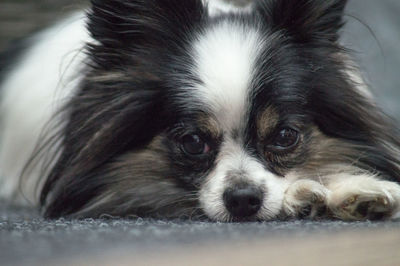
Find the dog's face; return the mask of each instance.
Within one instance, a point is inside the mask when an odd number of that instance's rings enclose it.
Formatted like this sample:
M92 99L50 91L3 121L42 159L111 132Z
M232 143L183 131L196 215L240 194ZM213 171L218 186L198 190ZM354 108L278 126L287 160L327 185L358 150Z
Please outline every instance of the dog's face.
M377 119L368 113L369 100L363 97L349 75L348 61L337 42L346 0L316 1L303 0L257 1L250 11L209 16L205 3L194 0L150 0L144 1L124 0L92 1L93 8L89 15L89 29L95 41L89 45L90 69L80 91L67 107L69 121L65 129L63 153L44 186L42 201L46 207L46 214L51 217L63 215L94 216L102 214L174 217L205 215L213 220L266 220L279 217L285 191L290 184L300 178L317 179L328 173L344 170L357 164L365 168L375 168L379 156L360 158L360 150L375 149L371 144L376 136L372 129Z

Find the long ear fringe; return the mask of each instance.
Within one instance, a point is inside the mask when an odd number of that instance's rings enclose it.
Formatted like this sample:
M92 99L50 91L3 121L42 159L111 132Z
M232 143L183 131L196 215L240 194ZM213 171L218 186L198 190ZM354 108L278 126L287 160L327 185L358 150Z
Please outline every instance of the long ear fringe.
M110 68L115 69L122 65L137 55L146 55L139 59L142 63L143 58L148 60L148 54L157 57L168 54L172 56L188 46L191 36L190 34L198 30L201 26L201 22L207 11L201 0L92 0L92 8L88 13L88 29L95 42L88 46L89 54L94 64L93 67L108 71ZM129 64L134 65L135 61Z
M322 1L312 0L263 0L257 2L256 9L266 22L269 25L275 30L283 30L288 32L297 40L301 42L306 42L313 39L320 39L332 41L337 41L339 29L343 26L343 14L347 1L348 0L326 0Z
M323 133L331 137L338 138L346 141L351 146L357 147L353 158L353 164L378 175L388 180L400 182L400 134L395 122L381 111L369 98L355 90L342 90L343 94L338 94L336 89L329 90L326 88L320 90L320 95L311 102L319 113L314 114L315 121ZM332 83L331 88L335 88Z
M184 34L191 27L200 21L205 11L201 0L97 0L91 0L92 8L88 15L89 19L88 28L94 39L104 45L114 47L126 47L129 45L138 46L152 42L165 41L171 39L178 40L177 35Z
M63 150L60 157L47 178L41 193L41 204L49 207L44 214L48 217L54 217L60 215L59 210L73 212L82 206L96 191L88 193L71 193L65 195L62 191L79 183L86 179L115 154L124 152L140 144L144 145L151 140L152 136L142 130L144 128L157 132L162 123L159 119L162 115L162 91L157 83L149 82L145 84L137 84L138 89L133 93L117 94L114 98L106 97L107 101L102 100L105 94L97 95L93 90L99 91L103 90L98 84L91 88L92 84L82 84L82 91L91 90L91 92L78 94L69 104L64 111L69 115L68 120L70 121L65 127L65 136L63 140ZM131 83L125 85L121 83L120 91L132 91L135 85ZM65 202L74 202L75 206L59 206ZM154 117L150 127L147 117ZM57 199L49 198L50 193L57 195ZM84 198L79 200L77 194ZM61 213L65 215L69 213Z

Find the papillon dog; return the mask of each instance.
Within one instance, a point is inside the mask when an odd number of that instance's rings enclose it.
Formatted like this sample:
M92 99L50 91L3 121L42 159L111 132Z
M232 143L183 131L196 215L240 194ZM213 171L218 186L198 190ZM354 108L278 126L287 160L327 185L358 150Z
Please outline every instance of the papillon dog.
M349 220L390 219L397 217L400 209L400 139L395 123L380 110L349 53L339 40L347 0L259 0L240 7L217 0L92 0L88 12L76 14L49 29L22 41L3 54L1 60L1 141L0 152L1 196L18 202L26 198L39 206L45 218L66 217L70 218L99 217L106 215L122 217L133 216L169 219L176 218L207 219L215 221L263 221L276 219L321 218Z

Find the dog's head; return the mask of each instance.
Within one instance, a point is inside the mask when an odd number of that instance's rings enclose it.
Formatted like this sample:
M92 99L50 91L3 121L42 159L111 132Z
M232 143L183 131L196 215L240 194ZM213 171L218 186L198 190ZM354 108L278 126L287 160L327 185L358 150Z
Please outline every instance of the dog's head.
M82 216L97 216L101 214L172 217L204 215L215 220L266 220L280 216L285 191L290 183L300 178L323 179L324 175L357 167L368 170L373 169L393 177L395 166L390 162L388 148L393 141L385 130L379 113L355 80L344 50L338 43L338 33L343 23L344 0L260 0L244 11L215 12L212 16L206 4L199 0L92 0L92 8L88 15L88 28L94 40L87 47L89 58L88 71L80 89L65 109L68 122L62 132L62 154L47 179L42 192L42 203L49 218L63 215Z

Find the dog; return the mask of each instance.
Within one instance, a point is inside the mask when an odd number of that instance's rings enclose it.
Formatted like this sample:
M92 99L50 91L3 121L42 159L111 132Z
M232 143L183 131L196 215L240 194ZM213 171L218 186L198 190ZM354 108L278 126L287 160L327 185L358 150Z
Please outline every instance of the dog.
M206 219L225 222L264 221L277 219L322 218L347 220L392 219L399 216L400 190L400 141L396 124L380 110L349 53L338 41L347 0L259 0L241 8L216 0L92 0L90 9L84 14L80 13L25 41L24 49L18 53L6 52L7 60L2 60L1 133L0 165L2 197L19 202L26 198L38 205L46 218L79 218L101 216Z

